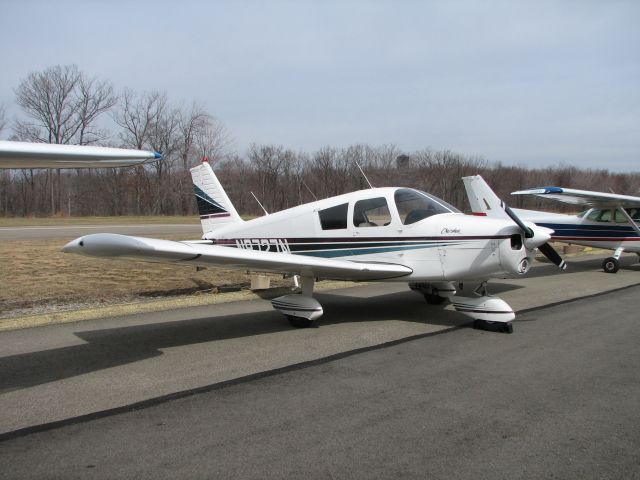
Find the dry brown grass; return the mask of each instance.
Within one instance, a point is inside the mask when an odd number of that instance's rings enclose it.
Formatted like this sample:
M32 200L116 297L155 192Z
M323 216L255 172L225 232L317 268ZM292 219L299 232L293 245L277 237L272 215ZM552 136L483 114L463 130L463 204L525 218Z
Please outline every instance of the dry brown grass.
M65 253L59 251L70 239L50 239L3 241L0 245L0 317L10 316L21 310L41 306L51 307L68 304L87 305L98 303L124 302L152 297L214 290L230 286L247 286L250 278L242 272L214 268L196 272L194 267L119 260L100 259ZM177 241L182 238L177 235L166 235L160 237Z

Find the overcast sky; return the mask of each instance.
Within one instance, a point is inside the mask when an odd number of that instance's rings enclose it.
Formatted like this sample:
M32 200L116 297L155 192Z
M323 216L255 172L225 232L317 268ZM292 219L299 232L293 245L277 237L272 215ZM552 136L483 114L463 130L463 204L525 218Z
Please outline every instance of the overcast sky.
M391 1L133 1L0 0L0 38L2 65L0 72L0 101L15 115L14 89L28 73L59 64L75 64L88 75L112 81L118 90L128 87L138 91L164 90L173 102L200 102L227 126L241 154L251 142L281 144L294 149L310 151L326 145L345 146L355 143L384 144L393 143L406 152L428 147L451 150L509 164L532 165L572 165L637 172L640 161L640 1Z

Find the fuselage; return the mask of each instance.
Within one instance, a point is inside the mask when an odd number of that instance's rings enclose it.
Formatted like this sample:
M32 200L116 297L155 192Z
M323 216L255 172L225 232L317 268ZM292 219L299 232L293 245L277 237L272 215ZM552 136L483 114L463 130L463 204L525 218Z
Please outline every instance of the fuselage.
M528 260L519 229L512 223L499 219L479 218L463 214L443 201L418 190L391 187L364 190L305 204L245 222L226 225L206 234L205 238L228 247L367 262L376 262L406 265L414 271L411 275L402 277L401 281L431 281L477 279L518 275L526 273Z
M552 240L573 244L614 250L621 248L629 252L640 252L640 233L619 210L608 208L591 208L577 215L568 215L528 210L514 209L519 216L524 219L554 230ZM626 209L629 216L637 222L640 218L640 209Z

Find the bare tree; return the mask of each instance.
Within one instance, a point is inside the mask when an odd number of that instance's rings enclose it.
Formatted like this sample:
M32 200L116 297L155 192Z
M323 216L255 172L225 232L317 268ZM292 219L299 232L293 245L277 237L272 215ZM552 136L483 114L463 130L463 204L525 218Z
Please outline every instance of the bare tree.
M18 121L16 125L16 135L21 136L22 131L28 132L28 136L37 136L33 140L49 143L69 143L79 128L77 112L77 102L74 93L80 81L81 74L76 65L51 67L41 72L32 72L20 84L16 90L16 101L30 121Z
M125 146L141 149L148 145L148 140L151 128L167 101L166 96L156 91L139 95L131 90L126 89L121 97L120 107L113 116L114 121L122 128L120 137Z
M14 139L61 144L89 144L105 138L107 133L96 127L97 119L115 104L112 86L107 82L100 82L95 79L89 79L74 65L61 66L57 65L38 72L32 72L21 82L15 91L17 103L26 117L26 120L17 120L14 126ZM55 183L58 187L57 202L60 206L60 173L58 169L56 176L57 182L53 181L53 174L49 173L52 214L56 211Z
M88 79L82 74L77 91L77 106L78 110L77 114L80 121L77 139L77 143L81 145L91 144L106 139L109 134L103 129L99 128L96 121L99 116L111 110L117 102L117 98L114 94L112 85L106 81L101 82L94 78Z
M189 112L180 111L178 115L178 127L180 139L179 142L179 155L182 162L182 170L187 171L190 165L190 158L194 150L196 139L207 126L209 124L211 117L200 105L194 103Z
M97 140L104 138L105 134L96 128L96 122L99 116L109 110L115 103L112 86L107 82L100 82L95 79L90 79L74 65L62 66L57 65L40 72L32 72L21 82L15 91L17 103L28 119L16 121L15 132L18 138L49 143L66 144L72 143L79 144L93 143Z
M0 103L0 135L1 135L7 124L6 115L6 109L4 105Z
M214 165L229 154L232 146L233 142L224 124L215 118L209 117L208 121L196 133L194 142L198 158L207 157L210 163Z

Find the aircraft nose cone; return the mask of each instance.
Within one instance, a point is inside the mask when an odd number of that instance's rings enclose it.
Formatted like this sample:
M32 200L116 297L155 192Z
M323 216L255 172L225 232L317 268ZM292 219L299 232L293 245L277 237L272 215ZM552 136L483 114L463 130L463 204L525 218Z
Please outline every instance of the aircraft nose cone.
M79 237L81 238L75 239L73 240L68 243L62 248L62 252L67 253L81 253L84 246L84 237Z

